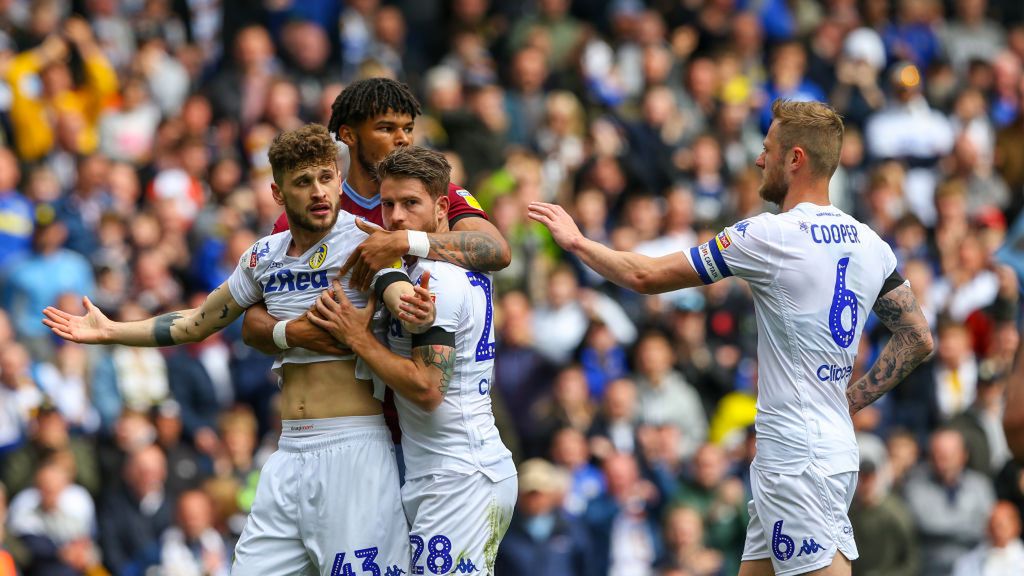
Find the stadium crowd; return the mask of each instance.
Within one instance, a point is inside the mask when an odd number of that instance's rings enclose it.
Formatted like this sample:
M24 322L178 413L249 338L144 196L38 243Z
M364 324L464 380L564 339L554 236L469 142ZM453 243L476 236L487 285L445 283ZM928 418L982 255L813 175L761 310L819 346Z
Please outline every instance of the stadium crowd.
M860 554L853 574L956 576L1021 573L1024 467L1011 459L1000 424L1006 380L1020 342L1020 281L1024 268L1024 8L1019 0L267 0L3 0L0 11L0 575L226 575L264 460L274 450L279 430L271 359L242 343L240 322L201 344L172 348L89 347L57 341L40 321L47 304L80 313L85 294L113 318L126 321L194 305L227 278L244 250L269 230L281 211L271 197L267 147L278 132L326 119L341 87L363 76L389 76L408 83L424 104L414 141L444 151L456 168L452 180L471 191L512 246L512 265L495 275L498 335L493 401L504 440L519 461L519 502L496 562L501 575L711 576L736 574L747 525L757 375L755 314L746 286L735 279L656 297L617 288L558 250L544 228L527 220L525 206L536 199L565 205L588 237L618 248L660 256L704 242L726 225L772 208L759 200L757 159L774 98L823 100L834 105L847 121L841 164L831 183L832 203L870 225L892 245L936 336L937 353L891 393L855 417L861 452L860 481L851 514ZM812 376L824 381L859 377L889 336L870 319L855 367L832 367Z

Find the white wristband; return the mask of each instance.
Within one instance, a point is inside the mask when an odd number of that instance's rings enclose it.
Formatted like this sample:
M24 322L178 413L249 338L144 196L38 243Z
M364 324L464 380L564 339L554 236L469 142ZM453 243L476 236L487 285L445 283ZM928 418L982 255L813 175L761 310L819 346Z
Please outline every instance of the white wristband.
M407 254L423 258L428 257L430 246L428 237L426 232L409 230L407 231L408 237L409 249Z
M286 339L286 327L289 321L287 320L283 320L276 323L273 329L273 341L278 348L282 350L286 350L290 348Z

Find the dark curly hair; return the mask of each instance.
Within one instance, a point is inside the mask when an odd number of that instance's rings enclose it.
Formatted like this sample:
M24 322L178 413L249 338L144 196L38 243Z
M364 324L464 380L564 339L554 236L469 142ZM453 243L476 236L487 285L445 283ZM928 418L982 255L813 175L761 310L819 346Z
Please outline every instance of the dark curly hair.
M307 124L303 127L279 133L273 140L269 149L269 158L275 182L280 186L286 172L311 166L330 165L336 167L338 149L337 145L326 128L319 124Z
M366 120L390 111L400 114L407 114L414 118L422 113L420 104L407 85L388 78L374 77L353 82L338 95L331 107L332 112L328 124L328 129L331 134L340 139L339 129L343 125L353 126Z

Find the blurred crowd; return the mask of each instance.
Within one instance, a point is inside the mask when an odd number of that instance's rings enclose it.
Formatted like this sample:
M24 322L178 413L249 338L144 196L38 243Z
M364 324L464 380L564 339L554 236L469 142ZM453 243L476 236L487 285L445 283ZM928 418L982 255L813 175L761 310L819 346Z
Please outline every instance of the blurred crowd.
M39 321L47 304L79 314L86 294L115 320L131 320L194 305L230 275L240 253L269 230L281 211L271 198L267 148L277 132L326 119L335 96L352 79L384 75L406 81L424 104L414 139L446 153L455 167L452 179L474 193L513 248L512 265L495 275L498 339L493 395L499 427L519 462L519 507L497 557L500 575L712 576L736 574L747 524L757 370L755 308L740 280L648 298L610 285L555 246L544 229L524 218L530 200L556 201L569 209L587 236L618 248L658 256L694 246L729 224L771 208L759 199L760 172L754 165L775 98L816 99L832 103L847 120L841 164L831 183L832 203L867 223L892 245L936 336L937 354L890 394L856 416L862 472L851 515L861 555L853 574L928 575L1018 574L1023 561L1024 468L1011 460L1000 425L1006 376L1020 342L1020 282L1024 259L1024 2L1001 0L0 0L0 575L225 575L264 461L280 434L271 359L243 345L238 324L197 345L166 349L87 347L57 341ZM889 335L871 318L851 378L864 374Z

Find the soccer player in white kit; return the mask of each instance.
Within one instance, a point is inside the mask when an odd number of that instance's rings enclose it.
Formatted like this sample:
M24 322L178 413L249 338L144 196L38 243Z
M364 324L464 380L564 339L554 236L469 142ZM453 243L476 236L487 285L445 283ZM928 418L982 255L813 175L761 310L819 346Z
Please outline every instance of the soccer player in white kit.
M278 449L263 467L252 508L235 551L233 574L251 575L320 574L407 574L409 561L408 527L402 507L393 445L383 420L381 404L372 395L372 382L355 378L355 356L329 356L293 347L280 354L273 368L282 378L282 433ZM58 336L84 343L117 343L136 346L166 346L200 341L234 321L249 305L262 300L277 318L295 318L306 312L333 280L351 252L367 237L351 214L337 210L340 188L335 144L323 126L310 125L278 135L268 152L274 173L273 196L284 207L294 227L289 231L262 238L242 255L231 277L209 295L199 308L170 313L142 321L123 323L110 321L86 299L86 316L73 316L53 308L45 309L45 322ZM408 329L429 328L432 305L425 298L418 318L398 309L400 298L415 293L404 270L385 269L376 280L389 286L383 298ZM366 294L345 286L345 295L358 306L366 305Z
M859 456L850 416L893 387L931 353L932 342L927 323L909 287L897 273L894 253L871 229L830 204L827 185L838 163L843 131L842 120L831 107L820 103L777 101L772 106L773 120L756 165L763 170L761 197L780 206L780 214L761 214L728 227L708 243L657 259L611 249L583 237L570 217L558 206L534 202L529 207L529 217L548 226L557 242L607 279L643 293L655 293L712 283L733 275L749 282L757 314L759 371L756 428L757 453L751 469L753 499L748 505L751 515L740 571L741 576L808 574L848 575L858 554L847 512L855 490ZM854 383L850 381L862 328L871 309L894 334L868 373Z
M411 526L411 574L493 574L498 545L510 522L517 496L517 478L512 456L500 439L492 414L490 394L494 361L493 295L490 275L443 262L410 257L406 264L411 274L429 279L429 294L435 299L436 315L433 326L421 335L412 335L395 320L385 320L387 348L370 331L370 310L356 311L342 295L321 297L309 319L355 351L382 382L395 389L406 469L406 481L402 489L402 501ZM391 230L408 230L421 234L447 232L447 190L450 166L442 154L418 146L394 150L378 164L384 224ZM389 280L378 279L375 288L379 291Z

